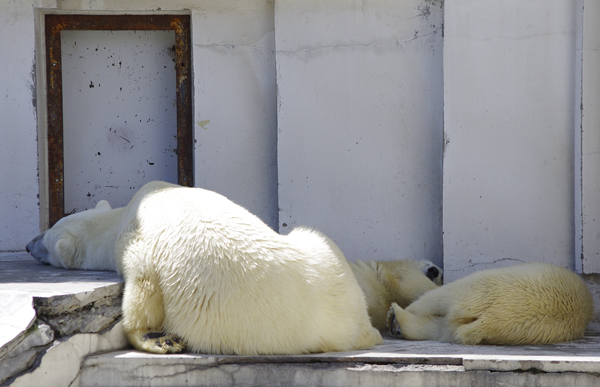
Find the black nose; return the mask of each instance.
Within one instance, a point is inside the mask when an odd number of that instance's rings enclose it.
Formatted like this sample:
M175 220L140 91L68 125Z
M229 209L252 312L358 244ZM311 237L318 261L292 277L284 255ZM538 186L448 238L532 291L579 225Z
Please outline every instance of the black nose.
M435 267L431 266L433 267L428 268L426 275L429 279L433 280L437 278L439 275L439 270Z

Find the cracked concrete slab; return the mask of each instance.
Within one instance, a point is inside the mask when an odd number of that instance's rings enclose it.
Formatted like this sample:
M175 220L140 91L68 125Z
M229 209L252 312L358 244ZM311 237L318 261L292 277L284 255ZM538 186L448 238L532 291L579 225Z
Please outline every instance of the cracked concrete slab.
M76 334L67 338L57 340L46 352L39 361L39 365L30 372L24 374L9 382L8 386L15 387L24 387L45 385L50 386L78 386L82 361L90 354L109 351L126 347L128 343L120 322L110 329L98 334L89 333L83 334Z
M36 316L36 308L42 313L57 315L76 310L104 299L120 295L123 284L122 278L113 272L66 270L38 263L26 253L2 253L0 257L0 265L2 269L0 273L0 359L5 354L6 350L21 334L31 328Z
M114 350L127 347L127 342L119 325L114 325L121 317L121 296L123 285L123 279L113 272L67 270L39 264L26 253L0 253L0 348L0 384L21 385L25 380L42 382L49 377L43 376L38 380L41 370L57 375L63 382L66 372L54 372L67 365L78 372L83 357L101 350ZM43 366L62 353L72 340L88 340L89 344L79 345L82 349L75 352L81 355L58 357L59 365ZM103 340L107 330L114 333L106 345ZM19 377L20 372L25 374Z

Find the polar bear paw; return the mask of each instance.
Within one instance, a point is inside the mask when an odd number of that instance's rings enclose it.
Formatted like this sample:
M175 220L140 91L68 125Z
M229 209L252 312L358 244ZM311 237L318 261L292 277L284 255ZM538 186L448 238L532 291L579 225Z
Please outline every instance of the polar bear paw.
M141 345L141 349L148 352L161 354L182 352L186 346L182 339L174 335L161 332L147 332L141 336L142 341Z
M389 329L390 334L395 337L402 338L402 333L399 325L396 319L396 314L394 308L399 306L395 303L392 303L392 304L387 314L386 323L386 325Z

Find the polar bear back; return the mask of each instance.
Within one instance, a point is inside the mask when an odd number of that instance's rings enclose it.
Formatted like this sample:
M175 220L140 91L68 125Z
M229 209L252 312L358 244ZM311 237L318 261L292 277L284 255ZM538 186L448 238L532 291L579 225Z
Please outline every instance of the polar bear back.
M431 292L423 296L425 302L419 305L428 305L428 314L446 315L450 326L448 332L456 336L442 338L443 341L463 342L468 344L489 343L504 345L515 345L533 343L539 344L568 341L583 336L585 329L593 314L593 299L584 282L575 274L569 270L547 263L530 263L497 269L478 272L446 285L435 293ZM406 311L424 313L415 309L421 306L413 304Z
M165 313L164 329L182 337L193 351L225 354L244 353L292 353L346 350L351 348L372 346L380 341L380 336L369 323L364 297L344 257L334 243L319 233L308 229L296 229L286 236L279 235L246 210L218 194L207 190L182 188L164 183L151 183L138 192L129 204L116 250L116 255L127 281L137 278L146 278L159 284Z

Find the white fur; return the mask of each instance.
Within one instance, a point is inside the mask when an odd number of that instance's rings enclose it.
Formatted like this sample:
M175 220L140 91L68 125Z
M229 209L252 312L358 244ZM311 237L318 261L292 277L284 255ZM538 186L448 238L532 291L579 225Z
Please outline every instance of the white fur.
M383 342L379 332L370 325L365 298L344 256L333 242L318 232L306 229L296 229L287 236L279 235L246 210L214 192L196 188L185 188L161 182L151 182L142 187L125 208L110 210L107 203L98 204L97 208L64 218L37 240L31 242L27 249L49 252L40 261L68 268L116 270L126 278L123 305L124 325L130 340L136 348L154 352L175 352L182 348L170 343L179 336L191 351L218 354L294 354L312 352L339 351L369 347ZM155 342L143 334L163 331L164 335Z
M26 247L39 262L69 269L116 270L117 268L115 261L114 244L119 229L119 225L124 210L123 208L112 210L107 201L101 200L95 208L71 215L60 220L51 228L33 239Z
M358 282L365 295L367 303L369 316L374 327L380 330L386 329L386 319L388 311L393 302L403 307L407 307L425 293L437 287L436 283L441 284L442 270L428 261L403 260L375 261L351 263L351 267ZM439 275L432 280L424 274L432 267L438 268Z
M390 310L388 323L393 334L414 340L435 340L465 344L494 344L503 345L546 344L573 340L582 337L593 313L593 299L583 280L569 270L547 263L530 263L497 269L478 272L428 292L405 309L393 303Z

